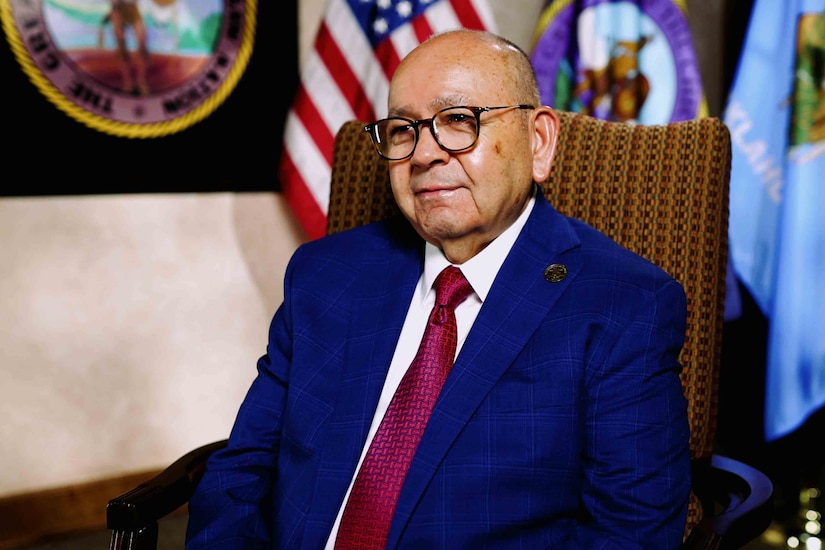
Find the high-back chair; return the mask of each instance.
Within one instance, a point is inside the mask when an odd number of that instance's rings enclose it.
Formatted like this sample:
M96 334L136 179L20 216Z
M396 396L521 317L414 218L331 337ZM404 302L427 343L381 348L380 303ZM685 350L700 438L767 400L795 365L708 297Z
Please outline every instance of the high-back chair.
M645 126L601 121L585 115L559 111L561 131L551 176L541 187L557 210L588 222L628 248L653 261L681 283L687 295L687 332L681 358L683 387L688 401L693 469L692 492L683 549L739 548L766 530L772 515L772 485L764 474L739 461L714 454L723 323L727 243L728 193L731 154L729 133L724 123L713 117L656 126ZM338 131L335 142L327 232L335 233L399 213L390 191L387 163L378 157L360 121L349 121ZM130 548L155 548L157 519L184 505L204 470L206 455L226 444L221 440L189 453L152 480L109 502L106 514L114 548L128 539L147 544Z

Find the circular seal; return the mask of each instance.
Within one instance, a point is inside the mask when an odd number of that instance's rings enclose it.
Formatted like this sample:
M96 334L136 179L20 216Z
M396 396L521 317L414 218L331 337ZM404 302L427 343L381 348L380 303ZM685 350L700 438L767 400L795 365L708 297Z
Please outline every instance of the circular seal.
M684 0L641 0L627 1L605 0L559 0L551 3L542 14L535 34L531 57L541 90L542 102L560 109L586 113L601 119L648 124L663 124L707 115L707 107L702 88L700 73L687 20Z
M233 90L246 68L254 43L256 0L0 0L0 12L3 28L14 54L26 75L44 96L67 115L93 129L116 136L132 138L152 138L179 132L202 120L218 108Z

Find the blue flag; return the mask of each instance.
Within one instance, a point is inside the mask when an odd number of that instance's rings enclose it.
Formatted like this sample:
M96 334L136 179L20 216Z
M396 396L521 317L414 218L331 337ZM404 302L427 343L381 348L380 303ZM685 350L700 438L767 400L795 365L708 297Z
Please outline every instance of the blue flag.
M765 413L765 438L769 441L787 435L802 425L809 416L825 404L825 38L825 0L755 0L746 37L724 118L732 133L733 149L730 215L730 249L733 267L769 321Z

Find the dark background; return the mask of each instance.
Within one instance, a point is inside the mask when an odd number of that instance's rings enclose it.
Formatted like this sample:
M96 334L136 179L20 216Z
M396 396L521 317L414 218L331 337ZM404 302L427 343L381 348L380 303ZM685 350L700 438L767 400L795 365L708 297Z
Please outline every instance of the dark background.
M3 161L6 169L0 189L0 196L17 196L173 192L250 191L279 191L277 176L285 117L298 84L297 0L258 0L255 42L246 71L223 104L201 121L178 133L156 138L130 138L113 136L87 127L53 105L26 76L11 49L4 33L0 45L0 93L2 108Z

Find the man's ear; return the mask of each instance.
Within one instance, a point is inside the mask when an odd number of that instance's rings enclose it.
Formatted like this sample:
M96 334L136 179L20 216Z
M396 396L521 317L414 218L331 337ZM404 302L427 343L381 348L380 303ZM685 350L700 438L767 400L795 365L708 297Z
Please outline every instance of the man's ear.
M548 179L556 149L558 136L560 129L560 119L554 110L547 106L540 106L532 112L533 136L533 180L538 183L544 182Z

